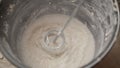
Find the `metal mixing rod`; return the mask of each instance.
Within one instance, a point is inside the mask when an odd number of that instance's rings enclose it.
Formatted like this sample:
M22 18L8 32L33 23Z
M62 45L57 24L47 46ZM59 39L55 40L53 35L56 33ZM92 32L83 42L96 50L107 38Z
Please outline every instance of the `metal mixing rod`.
M80 6L83 2L85 0L79 0L81 1L76 7L69 18L68 19L63 25L63 27L59 30L53 30L48 32L45 36L43 46L42 44L43 48L46 48L44 49L48 50L48 52L55 52L55 53L61 51L60 49L64 49L65 38L63 33L66 28L70 23L70 22L75 15L76 15L78 10L79 10ZM51 39L50 37L51 35L56 35ZM61 40L61 42L59 41L58 43L57 39L58 40L59 37L59 40ZM57 46L52 46L55 45ZM55 51L55 50L56 50L57 51Z
M74 10L70 17L67 21L68 22L65 22L63 26L58 32L56 36L53 40L54 43L60 35L63 34L63 33L65 29L68 25L69 23L70 25L70 22L72 19L76 14L81 4L82 3L79 3Z

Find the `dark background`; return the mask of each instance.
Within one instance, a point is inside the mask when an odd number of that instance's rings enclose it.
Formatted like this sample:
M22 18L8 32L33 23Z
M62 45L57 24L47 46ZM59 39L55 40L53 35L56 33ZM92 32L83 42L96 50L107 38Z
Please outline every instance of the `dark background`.
M120 32L119 30L119 35L117 40L114 45L112 49L103 59L103 60L93 67L94 68L120 68Z

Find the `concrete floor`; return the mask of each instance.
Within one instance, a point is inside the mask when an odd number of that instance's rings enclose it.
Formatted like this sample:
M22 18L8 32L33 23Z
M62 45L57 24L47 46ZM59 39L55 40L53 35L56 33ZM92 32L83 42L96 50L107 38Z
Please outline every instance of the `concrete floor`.
M0 52L0 68L17 68L15 67L10 63L7 61L7 58L6 60Z

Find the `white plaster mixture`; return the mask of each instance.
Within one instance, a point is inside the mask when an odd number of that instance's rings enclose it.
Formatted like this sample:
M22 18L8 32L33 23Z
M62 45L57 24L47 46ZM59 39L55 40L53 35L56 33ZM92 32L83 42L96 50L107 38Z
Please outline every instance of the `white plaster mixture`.
M86 64L91 61L94 57L95 49L95 41L93 37L91 32L90 31L87 27L87 26L80 22L78 19L74 18L72 19L70 24L68 26L64 31L65 42L63 46L55 50L49 51L49 49L45 48L44 49L44 44L43 44L46 33L52 30L59 30L67 20L68 20L69 16L60 14L52 14L50 15L46 15L41 17L27 26L21 38L21 40L19 48L19 55L20 55L23 62L31 68L78 68ZM55 46L57 45L52 45Z

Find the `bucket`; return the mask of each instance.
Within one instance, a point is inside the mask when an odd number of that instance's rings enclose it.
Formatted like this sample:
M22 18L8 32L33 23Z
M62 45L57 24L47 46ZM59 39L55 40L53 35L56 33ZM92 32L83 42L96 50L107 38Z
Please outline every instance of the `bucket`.
M29 24L34 23L40 18L42 19L40 21L44 20L44 17L49 16L50 19L54 18L59 21L65 18L68 18L69 15L70 17L72 13L78 4L81 3L79 7L78 11L74 17L75 19L76 17L75 21L73 18L74 23L76 21L81 21L83 25L84 24L89 30L89 31L92 35L95 41L95 49L93 59L86 63L82 65L81 66L77 65L77 60L75 61L76 65L73 63L71 63L77 67L76 68L89 68L93 66L99 62L110 50L112 48L113 44L115 41L118 34L119 28L119 15L118 6L116 0L19 0L21 1L17 1L13 2L15 3L13 10L11 10L11 12L3 16L4 19L1 19L0 26L0 49L4 56L13 64L17 67L20 68L35 68L28 64L24 62L26 61L22 59L21 52L19 52L23 50L20 49L21 43L20 43L22 38L24 38L24 31L28 28L30 29L29 26ZM51 52L52 54L57 53L58 53L62 50L56 49L55 51L53 50L47 50L47 52ZM41 60L41 66L42 64L42 63L46 63L45 65L43 64L43 68L49 68L50 65L52 65L53 64L48 65L46 64L48 63ZM29 58L29 60L30 60L35 59L34 57L31 59L31 56L33 55L30 55L25 58ZM59 62L61 63L60 64L57 62L58 63L58 67L57 68L62 64L64 60ZM63 39L63 37L64 37L66 41L67 38L62 35L59 37ZM55 33L57 32L56 29L58 30L60 29L55 28L53 32ZM74 40L74 36L77 40L77 36L75 36L76 34L74 35L73 40ZM88 41L85 40L85 44L90 42ZM59 16L61 16L62 19L59 19ZM32 24L32 28L33 27L36 25ZM45 36L49 34L45 33L44 33ZM75 29L74 25L73 28L70 30L74 29L73 30ZM24 53L24 55L28 55L27 53ZM66 15L63 17L60 15ZM45 25L46 24L41 25L44 27ZM71 36L74 31L71 34L69 33ZM73 54L71 53L71 55L75 55ZM36 61L37 62L39 59L36 60ZM71 67L71 68L75 68L75 67ZM33 38L29 39L32 40ZM64 46L63 48L60 49L64 49ZM32 50L28 51L31 52ZM55 22L53 21L52 21L50 22ZM48 31L50 29L49 27ZM34 30L33 34L35 32ZM27 36L27 35L25 36L26 38ZM27 50L26 47L25 50ZM25 51L24 51L22 52L27 52ZM76 58L72 59L75 60L75 59ZM35 64L34 61L33 64ZM57 13L57 17L56 15Z

